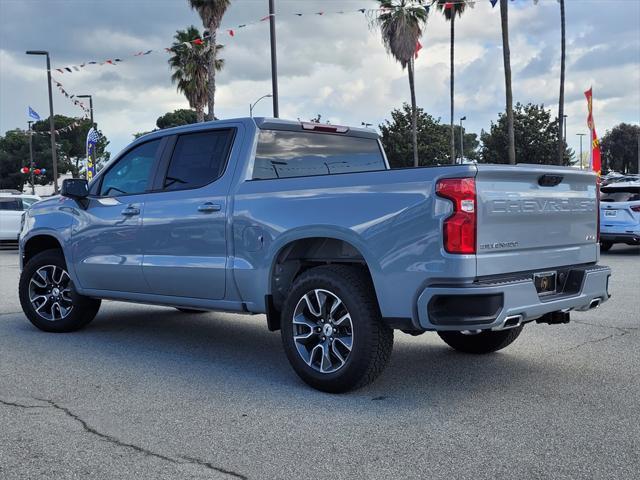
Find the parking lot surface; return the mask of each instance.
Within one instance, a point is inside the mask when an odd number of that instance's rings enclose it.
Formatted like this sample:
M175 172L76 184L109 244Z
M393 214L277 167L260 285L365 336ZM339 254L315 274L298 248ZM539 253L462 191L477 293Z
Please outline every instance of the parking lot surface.
M173 309L104 301L96 320L84 330L66 335L40 332L23 317L17 297L18 264L17 251L0 251L0 479L132 478L141 479L187 478L254 479L301 478L403 478L492 479L501 478L636 479L640 466L640 248L615 245L600 261L612 267L611 300L594 311L573 314L569 325L528 325L513 346L490 356L472 356L454 352L431 332L415 338L398 332L390 365L373 385L349 394L331 395L312 390L299 381L287 363L278 334L267 332L265 317L213 313L185 315Z

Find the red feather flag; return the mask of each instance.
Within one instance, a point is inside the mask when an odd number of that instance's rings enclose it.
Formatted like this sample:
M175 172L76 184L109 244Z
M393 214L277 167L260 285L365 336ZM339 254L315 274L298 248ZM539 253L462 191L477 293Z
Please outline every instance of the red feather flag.
M422 48L422 46L419 40L416 43L414 55L417 60L418 57L418 53Z
M598 137L597 135L593 118L593 102L592 87L590 89L584 92L588 105L587 125L590 131L591 145L591 167L599 176L601 172L601 155Z

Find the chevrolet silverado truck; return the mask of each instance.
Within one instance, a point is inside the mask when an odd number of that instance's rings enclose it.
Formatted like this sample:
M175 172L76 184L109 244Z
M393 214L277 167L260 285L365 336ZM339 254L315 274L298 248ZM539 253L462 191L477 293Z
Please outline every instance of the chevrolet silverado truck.
M379 376L390 359L395 329L414 335L432 330L457 351L480 354L498 351L515 341L526 323L567 323L571 312L592 309L608 299L609 268L598 264L598 194L595 175L576 169L543 165L454 165L390 170L379 136L371 130L269 119L245 118L204 123L158 131L139 138L117 156L88 184L84 179L64 180L60 195L39 202L27 212L20 238L20 301L27 318L42 331L69 332L87 325L96 316L102 299L170 306L182 312L226 311L265 315L269 331L280 330L286 356L296 373L308 384L323 391L340 392L363 386Z

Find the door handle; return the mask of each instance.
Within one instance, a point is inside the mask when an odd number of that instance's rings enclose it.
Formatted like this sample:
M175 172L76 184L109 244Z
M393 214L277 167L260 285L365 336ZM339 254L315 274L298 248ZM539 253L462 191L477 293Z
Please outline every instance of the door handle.
M208 213L217 212L221 210L221 205L219 204L214 204L210 202L207 202L197 207L199 212Z
M124 216L132 216L139 215L140 213L140 209L136 207L129 206L122 210L121 214Z

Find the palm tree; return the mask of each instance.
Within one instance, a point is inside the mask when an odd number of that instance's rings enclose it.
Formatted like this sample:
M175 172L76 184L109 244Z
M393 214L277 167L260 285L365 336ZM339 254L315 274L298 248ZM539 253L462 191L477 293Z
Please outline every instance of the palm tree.
M414 77L414 59L416 54L418 42L422 34L422 27L427 21L427 10L424 6L416 5L410 0L378 0L380 4L380 12L376 19L376 23L380 26L383 42L386 49L401 65L403 69L407 67L410 89L412 113L412 138L414 166L418 167L419 163L417 144L417 112Z
M201 38L201 34L195 26L191 26L185 30L178 30L175 35L172 50L173 54L168 61L173 71L171 77L172 83L176 83L178 91L184 94L188 101L191 108L195 108L198 123L204 121L204 108L208 100L208 89L207 85L210 53L211 48L210 44L194 44L194 40ZM224 60L216 58L215 69L219 71L224 66ZM220 51L223 45L216 45L216 50ZM188 47L184 42L189 42Z
M508 0L500 0L501 25L503 48L503 57L505 76L506 104L507 133L508 141L508 156L509 164L516 164L515 151L514 117L513 115L513 101L510 58L509 36L508 25Z
M454 53L455 31L455 16L461 17L467 6L473 7L473 3L468 3L467 0L457 0L453 1L441 0L437 0L436 6L445 16L446 20L450 22L450 137L450 148L451 164L455 163L454 111Z
M188 0L191 7L197 11L203 22L204 27L208 32L210 45L217 45L216 40L217 29L219 28L223 15L230 4L230 0ZM207 120L213 120L215 117L214 113L216 84L215 83L217 53L218 47L209 51L208 66L208 109Z

